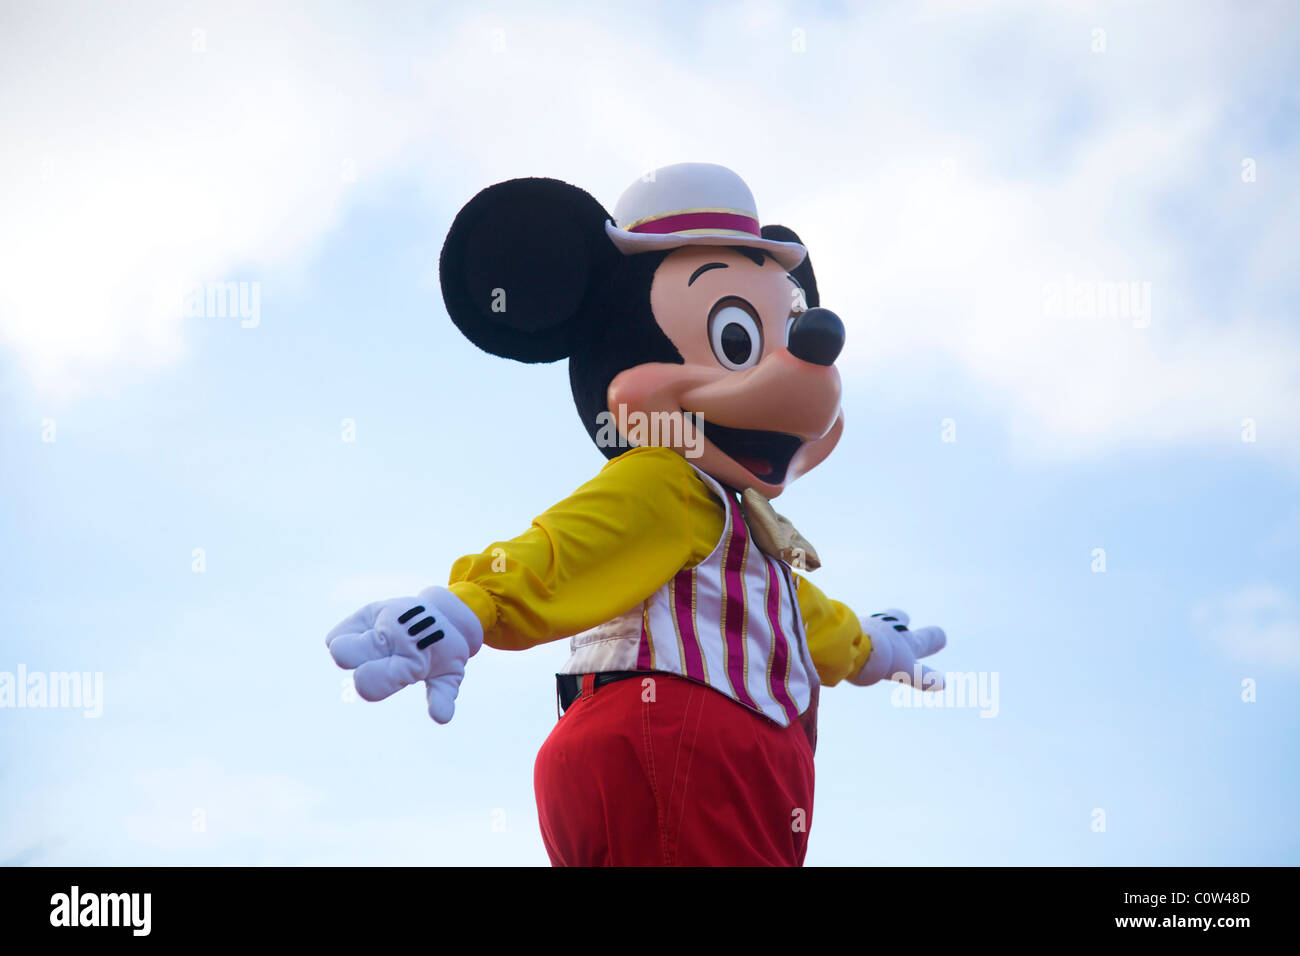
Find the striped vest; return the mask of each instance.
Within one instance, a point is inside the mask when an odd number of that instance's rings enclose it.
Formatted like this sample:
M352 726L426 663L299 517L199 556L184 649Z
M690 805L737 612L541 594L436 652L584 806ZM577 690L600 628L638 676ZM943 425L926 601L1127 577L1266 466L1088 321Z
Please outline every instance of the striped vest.
M807 712L818 688L818 677L807 652L806 638L789 565L760 551L748 532L737 501L711 477L695 470L724 504L726 513L723 535L711 553L695 567L682 570L644 602L612 620L571 638L571 655L562 673L579 674L618 670L660 671L680 675L707 685L785 727Z

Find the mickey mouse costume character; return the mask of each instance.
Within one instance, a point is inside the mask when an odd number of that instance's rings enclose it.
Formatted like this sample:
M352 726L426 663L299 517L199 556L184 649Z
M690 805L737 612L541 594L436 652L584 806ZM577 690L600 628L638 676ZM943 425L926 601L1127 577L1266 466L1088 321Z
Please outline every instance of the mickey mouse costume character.
M817 566L816 553L767 502L832 452L843 430L836 359L844 343L844 324L820 303L806 248L788 227L760 224L750 190L736 174L718 165L687 163L661 168L632 184L610 215L587 192L557 180L526 177L481 191L457 214L440 256L441 285L448 314L469 340L492 354L525 362L568 361L578 415L609 461L593 479L536 518L527 532L456 561L447 586L366 606L329 632L326 644L338 665L354 669L359 696L376 701L420 680L426 684L429 714L440 724L450 720L467 661L484 645L515 650L569 637L573 654L557 679L562 715L536 758L535 787L543 839L555 865L801 865L813 803L818 687L845 681L866 686L886 677L926 689L941 687L939 676L916 662L946 643L940 628L908 629L908 616L895 610L861 618L793 570ZM668 440L649 444L633 420L680 423Z

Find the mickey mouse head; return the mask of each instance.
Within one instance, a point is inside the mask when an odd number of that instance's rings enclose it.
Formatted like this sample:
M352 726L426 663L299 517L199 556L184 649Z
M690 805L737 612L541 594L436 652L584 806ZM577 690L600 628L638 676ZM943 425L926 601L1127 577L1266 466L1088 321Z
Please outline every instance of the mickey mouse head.
M612 216L585 191L554 179L528 178L499 183L479 193L457 215L441 253L440 275L444 300L453 322L472 342L490 353L525 362L549 362L568 357L574 403L592 438L609 458L627 449L605 439L607 423L635 416L684 416L703 423L703 440L692 463L731 488L753 487L769 498L830 455L842 432L841 385L834 363L844 342L844 326L832 311L820 308L815 276L803 245L793 231L780 225L759 226L752 196L741 179L723 166L678 163L642 178L625 192Z

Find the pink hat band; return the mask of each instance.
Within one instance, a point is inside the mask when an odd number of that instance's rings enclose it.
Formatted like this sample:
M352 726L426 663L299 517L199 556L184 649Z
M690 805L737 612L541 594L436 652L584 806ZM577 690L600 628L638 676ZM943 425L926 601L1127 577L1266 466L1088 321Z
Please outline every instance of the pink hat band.
M716 209L696 209L675 211L643 220L626 227L626 231L641 234L737 233L761 239L760 225L756 219L739 211Z

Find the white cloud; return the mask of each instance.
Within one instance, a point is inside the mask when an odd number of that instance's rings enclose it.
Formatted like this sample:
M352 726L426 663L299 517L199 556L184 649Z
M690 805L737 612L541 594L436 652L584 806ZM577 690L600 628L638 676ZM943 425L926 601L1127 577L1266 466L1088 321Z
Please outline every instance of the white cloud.
M1223 312L1200 299L1193 266L1151 228L1113 233L1088 210L1110 185L1124 182L1134 165L1202 148L1207 132L1172 123L1132 150L1101 143L1107 161L1092 160L1050 185L1013 183L957 165L954 179L945 181L940 160L926 174L902 165L847 187L837 186L812 205L819 226L824 301L858 320L845 358L863 374L891 383L910 378L932 388L936 370L956 365L979 383L982 397L1000 411L1022 448L1074 456L1125 445L1139 447L1193 441L1240 447L1242 420L1254 418L1271 450L1300 451L1300 333L1258 292L1243 291ZM1150 314L1062 315L1048 312L1047 289L1104 282L1141 283L1150 289ZM869 211L879 229L854 229ZM834 208L862 213L836 219ZM1151 195L1135 188L1134 199Z
M1300 609L1292 596L1274 587L1261 585L1242 588L1218 599L1201 603L1193 611L1193 623L1205 642L1239 663L1300 673Z
M1294 320L1300 203L1281 170L1295 166L1297 146L1242 118L1241 95L1264 104L1289 62L1285 7L1245 15L1223 8L976 7L942 4L852 14L844 21L776 3L728 6L669 17L647 8L613 19L587 9L453 13L442 23L403 13L359 22L360 14L156 10L148 15L87 13L72 23L51 13L6 34L5 140L17 144L0 170L0 342L20 358L38 389L56 391L138 361L173 361L184 351L185 325L147 303L161 278L252 279L301 264L364 185L418 169L431 201L450 211L487 183L518 175L555 175L584 186L611 208L622 186L663 162L700 158L732 165L752 183L764 218L796 227L811 246L827 304L843 314L852 330L844 368L893 396L959 369L1024 450L1067 456L1178 443L1238 444L1242 418L1256 419L1260 446L1300 462L1300 338ZM1044 316L1044 286L1067 279L1150 282L1152 323ZM1257 159L1260 182L1244 185L1237 171L1243 154ZM1105 55L1088 50L1099 17L1109 37ZM191 51L194 27L206 29L207 53ZM353 160L362 183L342 181L344 161ZM803 30L808 52L792 52L792 30Z
M179 291L188 285L230 278L256 282L271 271L294 266L331 227L351 185L342 174L346 161L361 171L400 150L407 105L382 93L383 70L376 70L374 53L351 43L348 34L282 9L81 8L31 7L5 30L0 108L6 145L0 172L0 343L12 350L43 393L66 393L115 367L177 360L184 350Z

